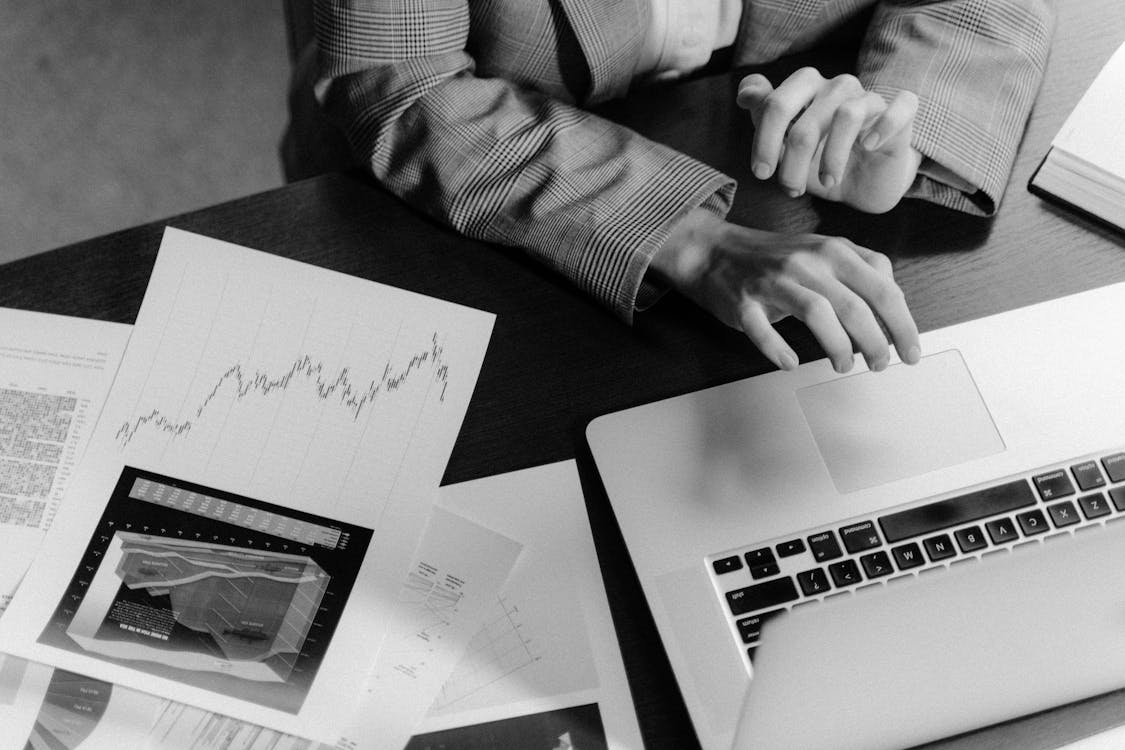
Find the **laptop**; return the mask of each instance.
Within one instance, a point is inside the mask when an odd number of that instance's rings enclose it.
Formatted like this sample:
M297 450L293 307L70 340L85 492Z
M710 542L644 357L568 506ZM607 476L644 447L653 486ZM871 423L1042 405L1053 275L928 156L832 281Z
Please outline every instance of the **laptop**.
M598 417L588 427L586 436L703 748L749 747L769 747L772 736L788 747L844 747L844 735L856 748L907 747L1125 685L1125 603L1085 608L1083 636L1067 635L1043 612L1101 599L1104 589L1083 582L1075 595L1074 567L1059 562L1115 550L1124 559L1125 479L1125 348L1117 327L1125 318L1125 284L1117 284L922 334L923 359L913 367L895 361L882 373L867 372L859 358L854 372L840 375L823 360ZM998 642L1042 649L1046 661L1069 678L1036 680L1031 701L1020 691L992 689L992 700L967 700L964 690L903 691L856 661L856 654L880 652L879 666L900 665L903 675L937 660L963 666L988 653L999 683L1028 678L1010 659L997 657ZM962 624L953 643L936 642L902 615L912 612L939 625ZM984 592L1015 591L977 613L950 603L985 601ZM860 720L843 727L816 717L849 713ZM791 721L809 730L798 745L784 730ZM808 684L813 672L834 679L834 691ZM978 672L960 672L960 687L976 685ZM1038 586L1030 595L1023 570L1036 570ZM879 705L861 695L896 701Z

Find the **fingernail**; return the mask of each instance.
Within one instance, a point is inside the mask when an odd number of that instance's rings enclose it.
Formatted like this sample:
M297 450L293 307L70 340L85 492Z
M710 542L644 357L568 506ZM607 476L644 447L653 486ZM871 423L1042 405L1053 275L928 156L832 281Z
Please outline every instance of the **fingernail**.
M796 198L802 195L802 191L798 189L794 188L789 188L791 189L787 189L787 194L792 198Z
M759 161L754 164L752 168L753 174L759 179L764 180L769 178L771 172L769 166L764 162Z
M921 351L919 346L913 344L907 351L904 360L908 364L917 364L920 360Z
M876 372L880 372L887 368L889 359L887 355L883 355L869 362L869 369Z
M843 374L849 372L852 368L853 364L853 360L849 358L834 363L834 368L837 373Z
M865 149L870 151L878 147L880 140L878 133L874 132L870 132L863 140L862 144Z
M789 371L794 370L798 365L798 361L794 354L787 352L781 354L778 358L780 367L784 370Z
M821 182L825 189L829 189L833 188L836 184L836 179L834 175L830 174L827 174L821 177Z

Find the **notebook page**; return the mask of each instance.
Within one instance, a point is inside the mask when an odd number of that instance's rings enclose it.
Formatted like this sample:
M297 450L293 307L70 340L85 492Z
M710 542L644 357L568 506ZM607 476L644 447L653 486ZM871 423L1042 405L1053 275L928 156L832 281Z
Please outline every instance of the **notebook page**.
M1125 150L1122 146L1122 135L1125 131L1125 81L1125 44L1123 44L1107 62L1066 121L1051 145L1125 180Z

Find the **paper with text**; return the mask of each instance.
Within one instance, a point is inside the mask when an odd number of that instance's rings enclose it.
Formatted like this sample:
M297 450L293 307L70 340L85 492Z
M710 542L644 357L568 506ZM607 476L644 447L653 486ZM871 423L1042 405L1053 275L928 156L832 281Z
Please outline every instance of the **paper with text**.
M0 308L0 614L4 611L60 507L68 485L97 420L129 338L132 326L63 316Z
M0 623L0 641L23 657L296 735L334 742L350 717L371 662L392 627L392 613L479 373L494 317L479 311L168 228L124 359L91 443L41 555Z
M435 508L415 561L399 593L400 606L394 630L364 688L356 687L362 700L339 745L344 748L383 750L403 747L463 652L470 637L477 631L513 567L522 548L518 542L440 508ZM148 736L148 748L161 750L307 750L312 742L168 701L162 709Z
M532 737L542 737L551 747L602 748L640 750L642 743L574 461L567 461L442 488L441 506L525 543L524 552L499 597L494 601L484 626L474 635L465 654L435 700L426 720L419 727L407 750L459 747L505 747L517 738L533 747Z
M116 687L104 682L12 657L0 660L0 725L4 730L0 735L0 750L33 750L63 748L87 750L116 750L138 747L144 742L146 729L152 722L161 702L156 698Z

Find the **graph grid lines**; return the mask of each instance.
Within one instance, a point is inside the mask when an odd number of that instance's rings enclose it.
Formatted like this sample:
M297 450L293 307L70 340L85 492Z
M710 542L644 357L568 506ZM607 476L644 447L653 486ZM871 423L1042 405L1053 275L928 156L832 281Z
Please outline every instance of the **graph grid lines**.
M541 657L534 652L532 640L520 621L519 607L500 596L493 614L470 641L464 657L446 682L433 706L435 710L444 709L538 662Z

